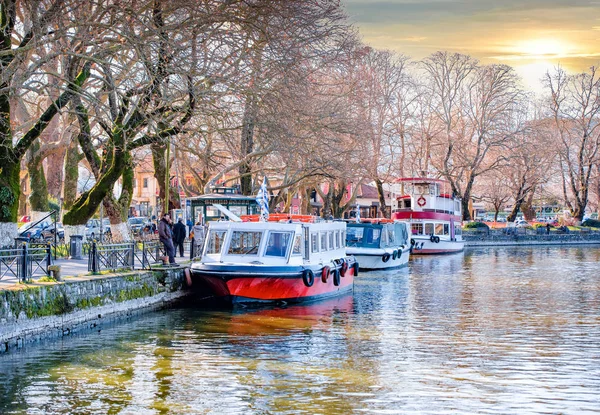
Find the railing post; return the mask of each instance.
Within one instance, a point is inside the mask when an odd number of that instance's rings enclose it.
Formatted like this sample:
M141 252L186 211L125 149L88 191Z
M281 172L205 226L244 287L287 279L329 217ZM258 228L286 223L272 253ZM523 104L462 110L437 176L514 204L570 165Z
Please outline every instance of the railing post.
M46 265L47 267L46 270L48 274L48 267L52 265L52 257L51 246L53 246L49 243L48 242L46 249Z
M131 249L129 255L130 265L132 270L136 269L135 268L134 250L136 246L136 242L132 240L131 245Z
M147 255L146 246L145 241L142 241L142 269L146 269Z
M20 272L21 270L21 280L24 282L28 281L29 278L27 270L28 256L27 247L27 243L23 243L21 251L22 256L21 257Z
M97 254L97 248L95 240L94 242L93 240L91 250L92 272L94 273L98 273L99 271L98 261Z

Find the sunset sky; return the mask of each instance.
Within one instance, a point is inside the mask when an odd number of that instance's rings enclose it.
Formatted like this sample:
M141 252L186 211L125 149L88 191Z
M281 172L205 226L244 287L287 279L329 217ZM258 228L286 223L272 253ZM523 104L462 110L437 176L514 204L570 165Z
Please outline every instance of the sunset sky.
M570 72L581 72L593 65L600 66L600 1L564 0L343 0L349 15L357 25L365 43L379 49L391 49L416 59L421 59L438 50L464 53L475 57L485 63L503 63L513 66L521 76L527 86L535 90L540 90L539 78L548 70L559 64Z

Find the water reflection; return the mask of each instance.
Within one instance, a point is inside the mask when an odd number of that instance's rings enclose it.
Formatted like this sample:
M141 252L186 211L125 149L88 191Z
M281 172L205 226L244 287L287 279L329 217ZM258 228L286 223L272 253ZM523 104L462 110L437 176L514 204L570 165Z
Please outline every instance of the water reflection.
M458 255L414 258L408 268L359 274L353 295L312 305L262 309L202 310L187 307L158 313L110 327L99 332L29 347L19 352L0 356L0 413L162 414L365 413L580 413L600 411L600 279L598 271L600 248L517 248L472 250Z

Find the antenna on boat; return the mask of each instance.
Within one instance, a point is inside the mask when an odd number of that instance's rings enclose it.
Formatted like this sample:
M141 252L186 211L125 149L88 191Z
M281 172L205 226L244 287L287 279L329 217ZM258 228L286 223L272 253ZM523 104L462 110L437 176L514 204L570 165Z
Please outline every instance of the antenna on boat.
M236 222L242 222L242 219L229 210L227 208L220 204L211 204L222 213L228 217L231 221Z

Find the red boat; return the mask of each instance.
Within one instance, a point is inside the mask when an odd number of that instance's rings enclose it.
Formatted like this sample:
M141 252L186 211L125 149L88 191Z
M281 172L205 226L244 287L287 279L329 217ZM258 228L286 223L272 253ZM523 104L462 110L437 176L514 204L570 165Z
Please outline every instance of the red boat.
M459 252L464 249L464 242L462 238L462 210L461 199L452 195L449 182L440 179L424 178L403 178L398 181L402 187L401 195L392 201L392 219L409 222L411 226L411 236L412 254L438 254Z
M346 224L342 222L324 221L318 222L313 217L286 215L272 215L267 222L258 222L258 217L250 216L242 217L242 222L230 221L214 222L210 224L201 260L192 264L191 271L192 286L211 296L231 303L250 302L297 302L318 300L336 296L351 291L353 287L353 278L357 274L358 264L352 256L347 256L345 252L345 240Z

